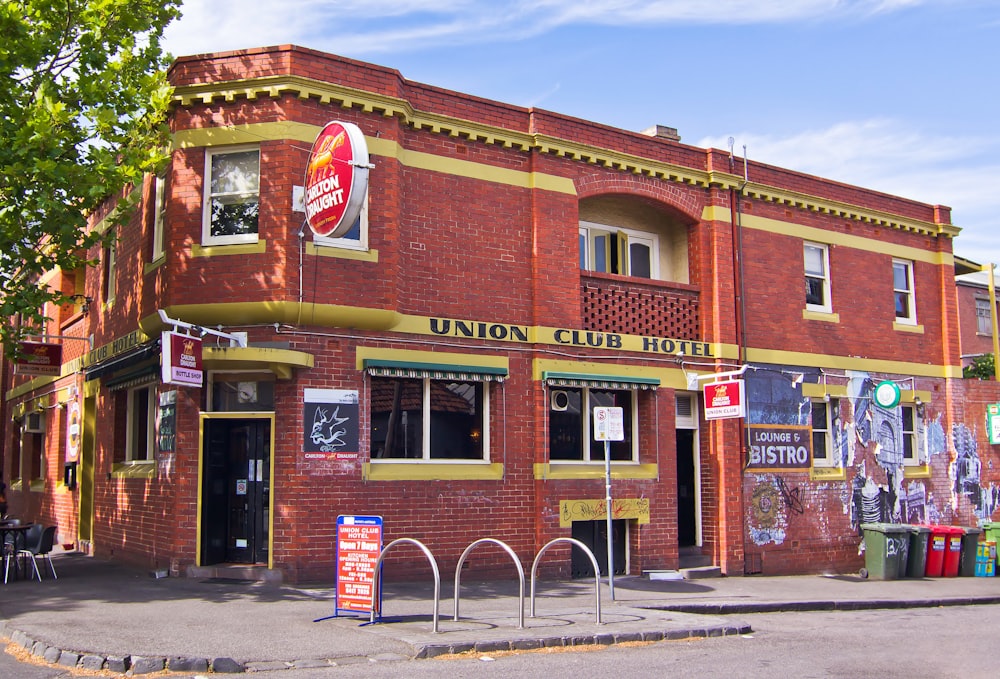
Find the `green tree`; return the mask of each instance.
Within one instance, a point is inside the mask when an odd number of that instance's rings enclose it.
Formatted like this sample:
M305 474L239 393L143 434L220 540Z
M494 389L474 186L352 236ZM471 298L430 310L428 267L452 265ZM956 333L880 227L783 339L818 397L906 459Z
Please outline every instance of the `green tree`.
M45 301L65 302L60 291L38 286L39 276L53 270L75 271L85 264L86 251L101 235L86 230L87 216L110 197L118 196L163 161L168 135L164 121L172 90L165 79L169 57L160 49L163 30L179 13L179 0L0 0L0 141L0 320L0 340L10 356L25 327L39 326ZM124 221L129 210L120 209L114 219ZM20 313L24 325L9 322Z

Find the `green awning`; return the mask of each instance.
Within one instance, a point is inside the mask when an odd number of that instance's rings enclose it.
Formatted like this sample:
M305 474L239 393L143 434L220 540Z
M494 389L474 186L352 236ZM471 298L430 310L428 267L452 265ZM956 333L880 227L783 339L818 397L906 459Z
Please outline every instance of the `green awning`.
M380 377L424 378L443 380L474 382L503 382L508 375L508 369L504 367L446 364L400 361L377 359L364 359L363 364L364 369L370 375Z
M660 384L659 378L652 378L628 376L554 372L545 371L542 378L549 386L611 389L626 390L656 390Z

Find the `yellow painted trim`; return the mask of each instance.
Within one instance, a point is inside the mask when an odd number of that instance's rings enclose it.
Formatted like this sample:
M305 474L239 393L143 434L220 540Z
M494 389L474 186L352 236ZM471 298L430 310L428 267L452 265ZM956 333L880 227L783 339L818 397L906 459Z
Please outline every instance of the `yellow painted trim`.
M498 368L509 370L509 360L507 356L412 350L400 350L363 346L358 346L356 353L356 368L362 371L364 360L369 359L377 359L421 363L446 364L460 366Z
M924 334L924 326L921 324L917 325L893 322L893 331L906 332L917 334Z
M559 138L511 130L416 109L406 100L300 76L286 75L215 82L175 88L174 103L184 107L199 104L211 104L216 98L230 102L242 97L252 101L262 97L277 98L287 93L303 99L316 98L322 104L337 105L396 118L416 129L524 151L535 150L586 163L699 187L741 188L751 198L911 231L955 237L961 229L949 224L937 224L900 218L894 215L789 190L751 183L746 185L741 176L725 172L703 171ZM263 139L295 139L311 143L319 129L295 123L274 123L274 132L260 126L249 126L239 134L236 127L216 130L210 142L227 143L258 143ZM174 138L174 146L205 146L206 131L179 131Z
M203 350L203 366L209 370L233 370L268 369L280 379L291 379L294 368L314 368L314 356L309 353L293 350L259 347L219 347L205 346Z
M398 324L402 314L392 310L307 303L300 304L292 301L267 301L263 302L246 302L172 305L165 309L169 317L195 324L210 327L218 325L231 326L261 324L315 325L326 327L353 328L371 330L389 330ZM140 327L147 333L159 333L164 327L158 315L153 314L140 321Z
M23 482L22 478L12 479L10 486L10 490L17 491L23 491Z
M912 466L908 465L904 465L903 469L904 473L904 478L911 478L915 479L920 478L932 478L931 466L928 464L926 465L916 465Z
M790 351L755 349L751 348L747 350L748 363L754 363L809 366L842 370L851 370L875 373L909 375L919 377L956 378L962 378L962 370L960 366L939 366L908 362L843 356L832 356Z
M820 243L845 247L944 266L954 266L954 257L953 253L931 252L918 248L890 243L880 240L817 228L755 215L742 214L741 223L744 227ZM957 235L958 228L896 218L888 214L874 211L859 211L852 208L846 211L820 210L842 217L936 236L945 228L954 229L956 233L947 235ZM702 220L730 223L731 219L730 208L721 206L706 206L702 213Z
M387 461L366 462L362 466L363 478L368 481L431 480L502 480L504 476L504 465L500 463L446 463L424 462L403 463Z
M143 265L143 274L146 275L159 268L166 263L166 255L162 254L156 259Z
M804 308L802 315L804 320L811 320L834 323L840 323L840 317L839 313L821 312L805 309Z
M266 252L267 240L261 239L254 243L241 243L237 244L204 246L199 244L192 244L191 249L192 257L209 257L235 255L262 254Z
M901 390L900 395L900 403L905 403L910 404L915 402L919 398L922 403L929 404L933 397L932 392L925 390Z
M139 462L134 462L114 463L111 472L113 478L134 478L153 479L157 477L157 467L155 461L143 461Z
M39 493L45 491L45 479L32 479L29 485L29 491L33 493Z
M379 254L378 250L370 250L364 251L317 244L314 242L307 242L305 248L306 254L316 256L371 262L377 263L379 259Z
M603 462L585 463L534 463L534 479L539 480L569 480L573 479L590 480L605 479L605 468ZM659 478L659 469L657 464L639 464L612 462L611 469L611 479L654 480Z
M848 391L846 385L834 385L818 383L802 383L802 393L804 398L821 398L826 395L836 398L848 398Z
M836 467L811 467L809 471L809 477L811 481L845 481L847 477L846 472L846 468L838 466Z

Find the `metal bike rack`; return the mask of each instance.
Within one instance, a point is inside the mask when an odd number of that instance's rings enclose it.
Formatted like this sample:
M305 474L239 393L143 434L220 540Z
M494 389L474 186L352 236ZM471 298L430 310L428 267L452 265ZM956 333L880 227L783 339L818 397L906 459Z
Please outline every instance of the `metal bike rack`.
M382 578L380 568L387 553L396 545L400 543L409 543L415 545L421 549L427 557L431 565L434 576L434 604L432 633L439 633L440 576L436 561L428 548L417 540L409 538L399 538L388 544L380 553L374 565L373 571L376 575L377 580L372 590L372 597L369 623L375 623L376 592L380 591Z
M519 577L519 586L518 629L524 629L524 601L525 577L523 568L515 552L505 543L497 539L489 538L483 538L473 542L463 552L457 564L455 574L454 599L454 621L459 621L460 580L462 567L466 558L475 547L483 543L492 543L500 546L510 555L517 569Z
M602 624L600 592L600 568L595 556L592 552L585 544L578 540L571 538L562 537L554 539L541 548L536 556L533 563L531 573L530 616L535 618L535 594L536 572L539 561L545 552L552 546L557 543L569 543L581 549L590 559L594 568L595 580L596 620L597 624Z

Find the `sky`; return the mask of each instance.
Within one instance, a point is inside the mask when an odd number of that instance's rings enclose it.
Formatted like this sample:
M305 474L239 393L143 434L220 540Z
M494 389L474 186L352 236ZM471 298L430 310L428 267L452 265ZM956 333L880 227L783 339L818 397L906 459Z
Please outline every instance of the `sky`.
M374 0L184 0L183 17L167 28L165 48L174 56L290 43L393 68L406 79L519 106L534 107L638 132L656 124L676 127L683 143L728 150L731 137L737 154L755 160L952 209L952 223L963 229L953 246L956 255L981 263L1000 263L1000 105L1000 3L995 0Z

